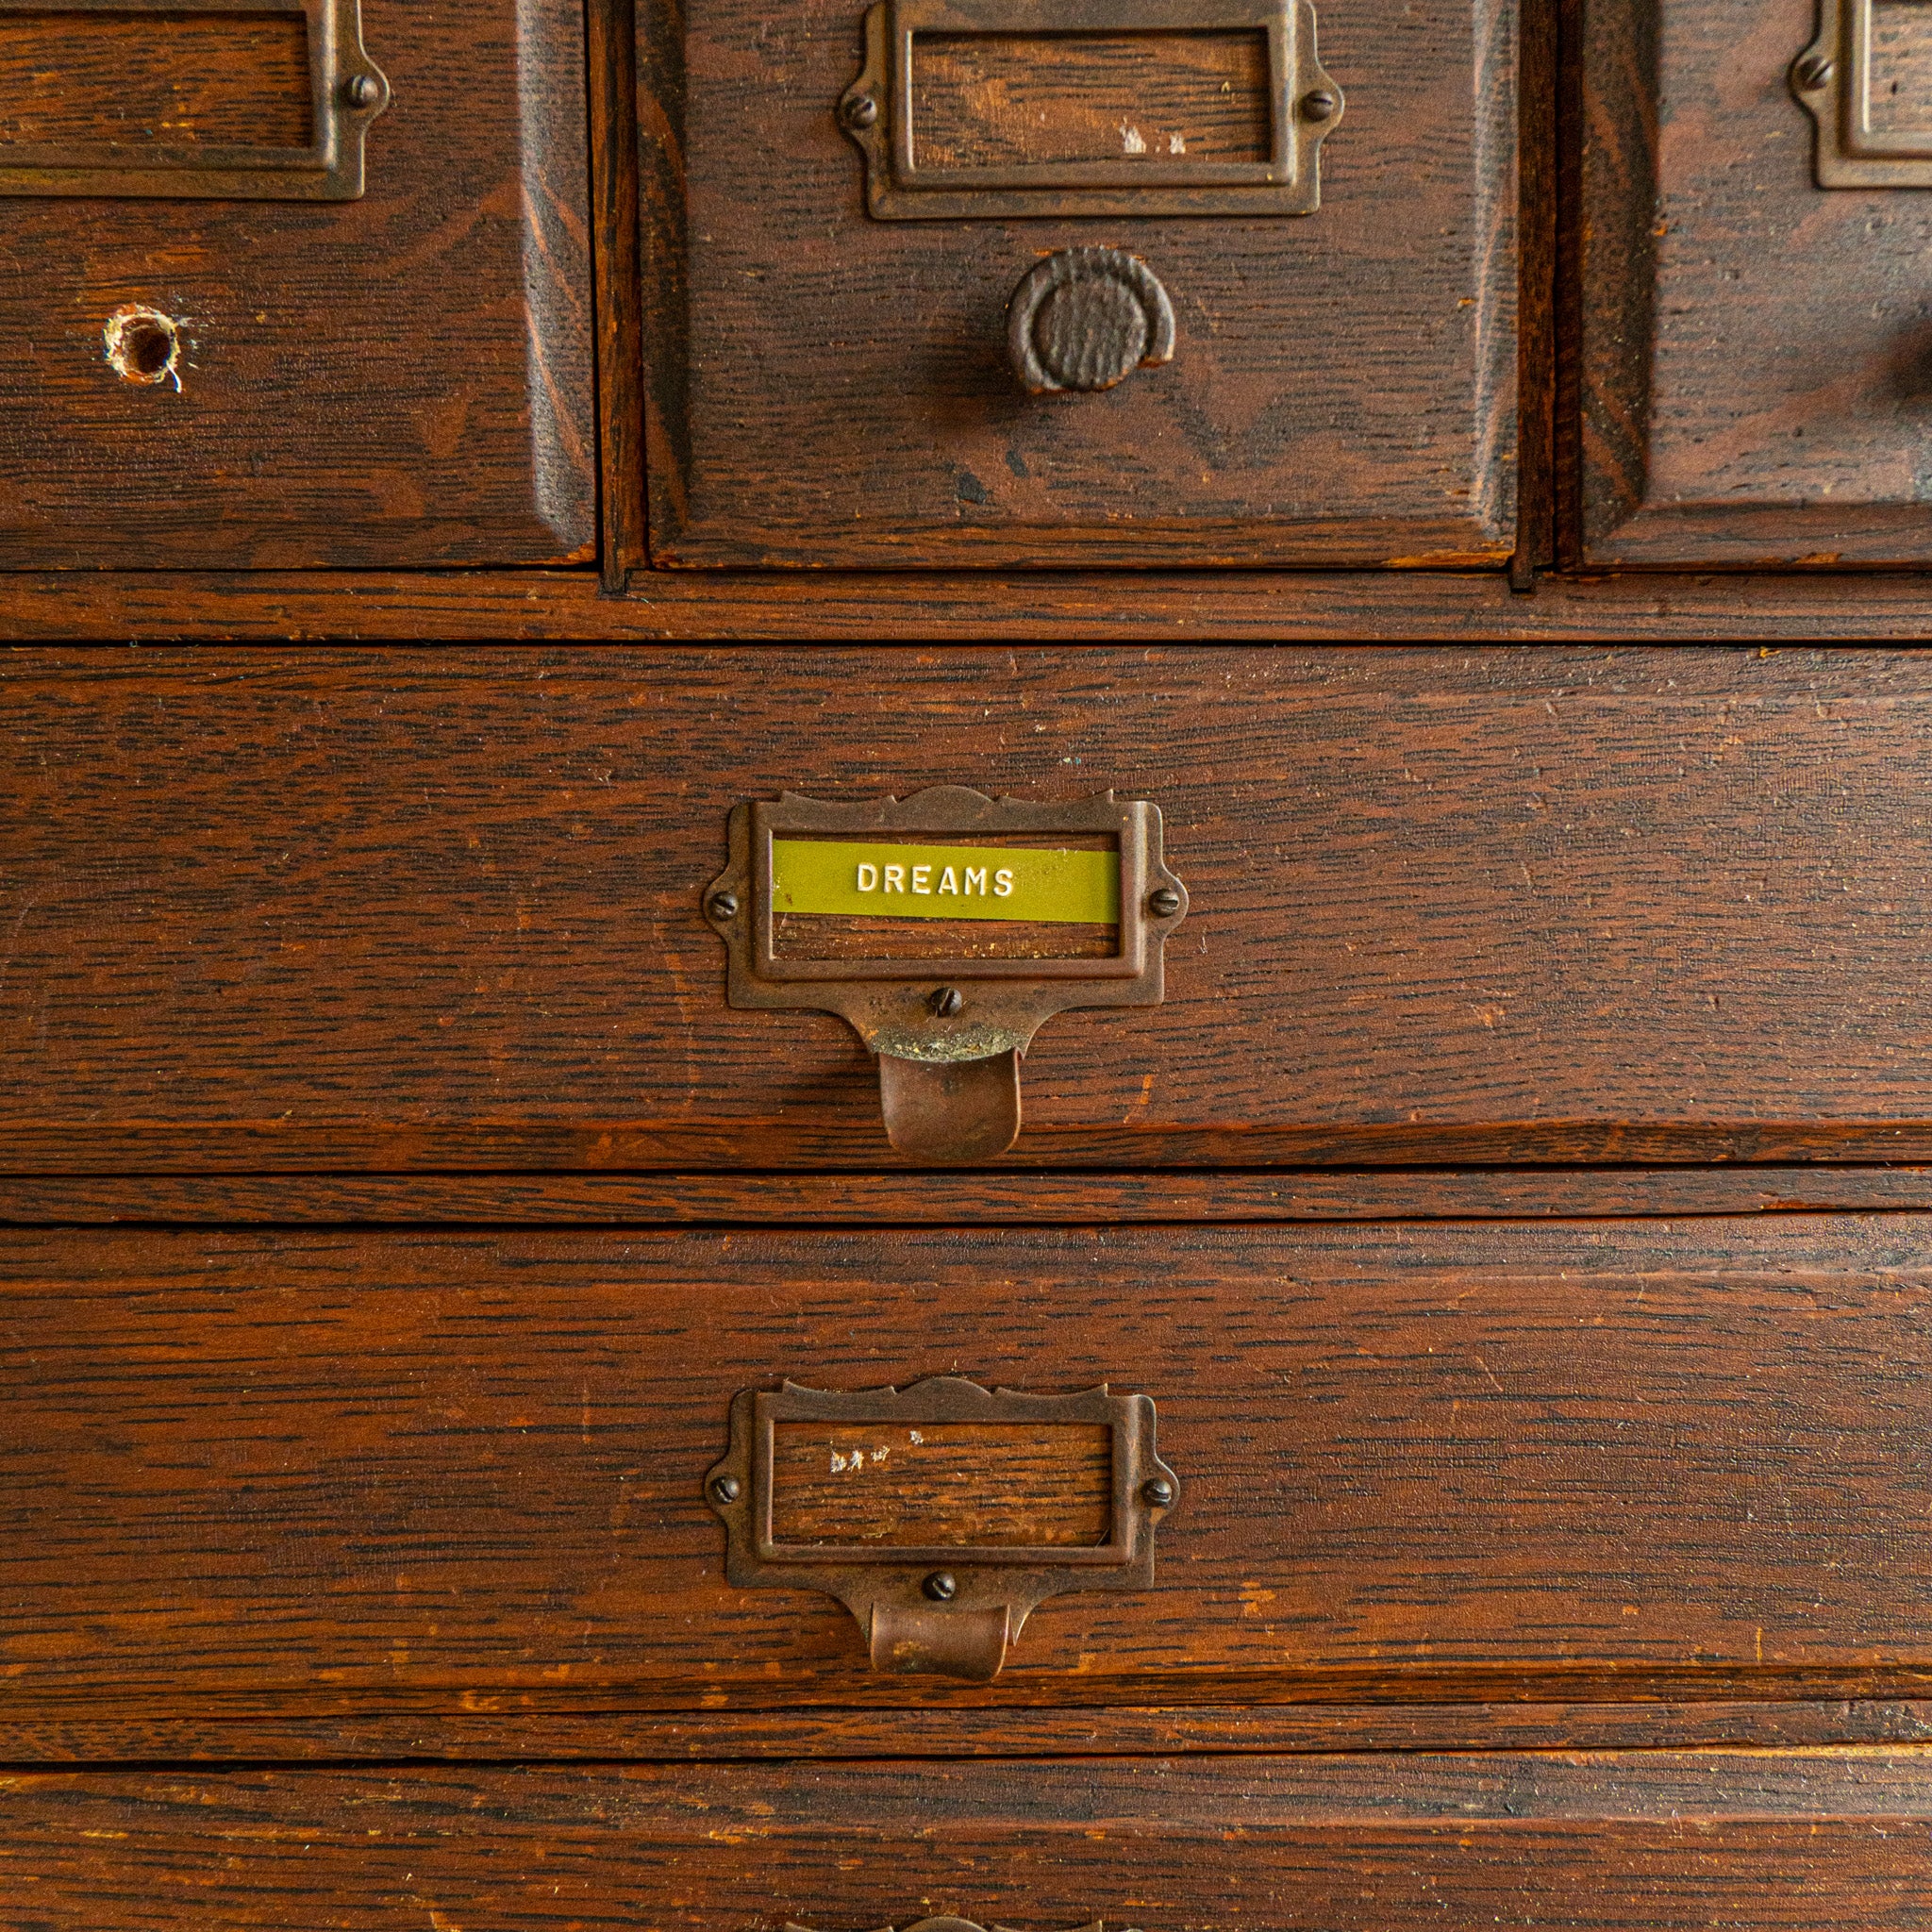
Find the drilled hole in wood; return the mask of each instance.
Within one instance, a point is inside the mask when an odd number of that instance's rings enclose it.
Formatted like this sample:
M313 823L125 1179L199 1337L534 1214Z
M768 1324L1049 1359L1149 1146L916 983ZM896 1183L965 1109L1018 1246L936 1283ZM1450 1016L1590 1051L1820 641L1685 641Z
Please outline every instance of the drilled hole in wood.
M178 365L181 343L176 321L150 308L131 306L117 311L105 325L104 338L107 360L125 381L154 386L171 379L179 390Z

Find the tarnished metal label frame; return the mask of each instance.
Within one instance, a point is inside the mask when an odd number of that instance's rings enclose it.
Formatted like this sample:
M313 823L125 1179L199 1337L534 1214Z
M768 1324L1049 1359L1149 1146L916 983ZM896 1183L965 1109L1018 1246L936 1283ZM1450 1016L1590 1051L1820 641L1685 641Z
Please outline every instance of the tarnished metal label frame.
M0 0L0 34L10 14L196 16L284 14L306 17L310 89L310 143L305 148L230 144L175 145L118 142L8 143L0 161L0 195L342 201L357 199L364 192L364 142L369 125L390 104L390 84L367 55L361 37L359 0Z
M888 220L1309 214L1320 206L1319 149L1344 111L1341 90L1319 64L1313 0L877 0L866 14L866 66L839 102L839 120L864 155L867 207L873 217ZM1272 151L1266 161L1187 163L1154 158L930 169L917 166L912 113L914 42L918 34L1063 36L1243 30L1259 29L1268 34Z
M1061 1396L987 1389L960 1376L936 1376L908 1387L854 1391L820 1391L788 1381L777 1391L746 1390L732 1398L728 1452L706 1476L706 1496L727 1530L726 1576L738 1588L811 1589L842 1601L866 1635L874 1668L891 1673L934 1673L985 1681L996 1674L1033 1608L1046 1597L1076 1591L1149 1588L1154 1578L1154 1527L1178 1498L1178 1481L1157 1454L1155 1404L1146 1394L1113 1395L1107 1386ZM1106 1542L1090 1546L783 1544L773 1534L774 1441L777 1424L793 1421L918 1425L1042 1424L1106 1426L1111 1437L1110 1528Z
M1018 1059L1048 1016L1075 1008L1159 1005L1164 993L1162 944L1188 909L1185 891L1162 861L1160 811L1146 801L1120 801L1109 791L1065 804L991 798L969 788L948 786L855 805L824 803L795 794L735 807L728 823L729 862L706 891L704 910L728 949L727 998L735 1008L823 1009L845 1018L879 1060L882 1108L888 1138L901 1153L941 1164L996 1157L1014 1142L1022 1123ZM774 945L773 840L780 833L882 839L936 834L971 842L1015 837L1110 836L1119 857L1120 918L1118 952L1102 958L780 959Z
M1158 1005L1163 997L1162 941L1186 912L1186 892L1162 862L1161 813L1148 801L1119 801L1111 791L1063 804L995 799L967 788L948 786L857 805L820 802L795 794L737 807L729 817L729 862L705 893L708 917L729 949L728 999L734 1008L826 1010L847 1019L872 1052L933 1065L969 1061L1026 1047L1047 1017L1074 1008ZM996 841L1000 838L1110 835L1117 839L1120 863L1120 941L1118 954L1105 958L800 959L774 957L772 874L774 838L786 833L887 840L901 834L957 835L963 841ZM972 983L973 992L953 1014L934 1012L932 995L956 982Z
M1820 188L1932 188L1932 132L1877 132L1872 125L1874 0L1821 0L1818 37L1791 66L1790 80L1792 92L1815 122L1814 176Z

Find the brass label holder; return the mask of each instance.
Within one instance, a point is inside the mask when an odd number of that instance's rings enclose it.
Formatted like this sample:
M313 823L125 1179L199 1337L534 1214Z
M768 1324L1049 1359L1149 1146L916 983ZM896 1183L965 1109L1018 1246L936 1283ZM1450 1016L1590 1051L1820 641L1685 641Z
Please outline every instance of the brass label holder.
M1820 188L1932 188L1932 119L1920 128L1876 126L1874 118L1875 0L1820 0L1818 36L1793 64L1789 77L1792 93L1815 122L1814 176Z
M1042 1395L984 1388L963 1377L938 1375L908 1387L845 1392L816 1391L788 1381L777 1391L743 1390L731 1403L729 1449L706 1476L705 1494L727 1531L726 1575L734 1587L810 1590L836 1597L850 1610L866 1639L874 1670L896 1674L935 1674L986 1682L995 1676L1032 1609L1046 1597L1078 1591L1146 1589L1154 1581L1154 1527L1178 1499L1178 1481L1156 1453L1156 1411L1149 1396L1112 1394L1106 1385L1074 1394ZM871 1542L782 1543L774 1533L774 1430L788 1421L914 1427L950 1425L1099 1425L1111 1432L1109 1524L1104 1542L1028 1546L995 1542L914 1546Z
M105 134L99 142L8 142L0 155L0 195L144 197L326 201L356 200L364 192L364 143L370 125L390 104L390 85L362 44L359 0L0 0L0 35L5 35L8 15L72 16L78 33L91 17L152 16L159 27L172 16L298 16L305 22L308 64L310 142L303 148L242 144L136 144Z
M734 1008L823 1009L844 1017L878 1059L883 1116L889 1139L899 1152L928 1162L956 1163L991 1158L1012 1145L1022 1123L1018 1061L1047 1017L1071 1008L1158 1005L1163 997L1163 941L1187 912L1186 890L1163 863L1160 810L1148 801L1117 799L1111 791L1063 804L1000 799L949 785L897 798L841 805L794 795L737 806L729 819L729 862L704 894L707 918L728 948L727 998ZM1058 837L1109 840L1118 856L1117 946L1100 957L799 958L779 951L774 849L789 834L805 841L930 842L941 838L978 847L1031 839L1010 849L1016 868L1049 856L1037 841ZM977 917L1000 917L1002 903L983 895L958 901Z
M839 122L863 152L868 212L891 220L1308 214L1320 206L1319 149L1344 111L1341 90L1319 62L1313 0L877 0L865 16L866 64L839 103ZM1242 30L1265 33L1268 52L1269 152L1253 160L1180 159L1162 154L1127 154L1106 159L1047 159L995 165L922 165L913 133L918 37L1074 38L1083 35L1186 35Z

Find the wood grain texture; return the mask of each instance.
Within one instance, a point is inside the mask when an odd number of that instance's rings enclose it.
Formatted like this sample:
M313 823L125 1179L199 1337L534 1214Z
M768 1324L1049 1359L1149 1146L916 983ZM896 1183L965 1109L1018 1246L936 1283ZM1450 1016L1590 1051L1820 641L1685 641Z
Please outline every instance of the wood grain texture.
M1112 1431L1098 1425L928 1424L919 1429L852 1424L780 1424L774 1430L772 1530L776 1541L799 1544L948 1545L1092 1546L1107 1542L1112 1522Z
M1932 1156L1932 1085L1921 1049L1932 824L1924 806L1932 660L1913 654L824 651L737 653L21 654L0 682L16 823L1 914L12 950L0 998L0 1164L16 1173L446 1168L888 1167L874 1063L837 1019L726 1008L722 950L700 912L734 803L792 790L859 799L955 780L995 793L1073 797L1108 786L1158 802L1193 910L1170 945L1161 1008L1056 1018L1028 1055L1017 1166L1922 1161Z
M1556 1171L1428 1173L1216 1172L1204 1174L495 1174L0 1176L0 1222L18 1224L452 1223L468 1225L1005 1225L1724 1215L1745 1213L1932 1209L1932 1169L1815 1165L1650 1172Z
M1932 558L1932 477L1924 459L1931 341L1923 312L1928 216L1921 195L1894 191L1820 192L1812 180L1812 123L1789 93L1787 71L1815 33L1815 0L1715 0L1697 6L1591 2L1587 18L1584 294L1588 553L1594 561L1653 564L1730 562L1878 563Z
M1764 1705L1724 1701L1553 1704L1316 1703L1237 1706L1110 1707L640 1711L621 1708L615 1695L563 1709L545 1709L546 1692L466 1696L463 1710L348 1710L330 1716L247 1715L0 1721L0 1766L434 1760L482 1762L1031 1757L1425 1751L1556 1751L1721 1747L1790 1750L1809 1745L1932 1743L1932 1703L1817 1699Z
M933 640L1211 641L1444 641L1484 645L1508 640L1708 642L1713 637L1805 645L1831 640L1919 640L1926 629L1924 579L1907 574L1540 577L1534 594L1514 594L1498 575L1420 572L1178 573L1140 572L799 574L636 572L628 595L601 594L592 572L530 572L360 575L308 573L16 573L0 576L0 639L33 641L176 640L500 641L505 641L875 640L882 634ZM675 487L675 474L653 458L659 488Z
M26 1932L72 1926L145 1928L336 1927L647 1928L647 1932L906 1924L930 1912L1052 1929L1090 1923L1174 1931L1392 1932L1451 1924L1675 1932L1719 1924L1746 1932L1834 1932L1841 1925L1922 1925L1932 1767L1920 1750L1872 1752L1606 1754L1513 1759L1496 1755L908 1765L514 1768L11 1774L0 1788L0 1854L8 1862L11 1914Z
M596 0L585 8L589 46L587 67L591 145L592 262L595 290L600 584L605 592L620 592L647 556L643 432L640 180L636 163L639 139L636 85L636 0Z
M111 143L135 166L142 149L192 147L213 142L304 148L310 140L310 66L305 21L300 14L87 14L70 9L42 13L8 11L0 50L0 162L12 143Z
M371 129L368 192L361 202L305 205L58 199L8 201L0 310L13 350L0 363L0 565L137 568L415 566L563 561L592 555L596 539L582 10L565 0L482 0L450 11L366 0L364 40L393 86L393 103ZM102 326L131 302L177 319L187 341L177 389L125 382L103 358Z
M1932 1238L1923 1216L1272 1229L622 1234L10 1233L0 1243L0 1663L14 1721L454 1709L524 1691L550 1709L1006 1705L1922 1696L1932 1672L1924 1588ZM879 1387L957 1370L991 1386L1149 1391L1182 1498L1159 1532L1152 1590L1054 1598L1035 1613L1002 1676L985 1688L873 1675L849 1614L816 1593L729 1588L703 1476L724 1446L727 1399L745 1386Z
M1264 28L1224 32L920 35L914 41L912 124L916 167L1008 166L1047 160L1117 161L1123 153L1123 125L1132 125L1148 153L1191 159L1266 163L1274 146L1268 43Z
M1399 17L1324 22L1321 51L1351 106L1324 154L1324 208L1310 218L933 223L873 221L863 209L860 159L833 111L862 63L862 8L812 0L781 25L735 4L666 5L651 14L642 121L647 178L653 560L675 566L1184 565L1424 563L1501 566L1515 546L1514 7L1490 0L1419 0ZM1179 319L1176 360L1104 394L1044 402L1023 394L1008 368L1003 315L1012 288L1043 252L1093 243L1131 247L1169 287Z

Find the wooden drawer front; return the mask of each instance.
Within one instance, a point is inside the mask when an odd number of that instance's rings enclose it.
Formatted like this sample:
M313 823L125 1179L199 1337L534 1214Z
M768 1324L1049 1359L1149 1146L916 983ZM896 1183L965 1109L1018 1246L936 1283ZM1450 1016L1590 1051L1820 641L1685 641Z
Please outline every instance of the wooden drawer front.
M1910 1695L1932 1670L1924 1436L1932 1416L1932 1229L1922 1216L1210 1231L555 1235L9 1234L5 1241L0 1658L14 1720L472 1707L501 1694L543 1710L588 1699L658 1709L943 1701L1089 1704L1357 1698ZM854 1618L814 1590L728 1586L723 1530L704 1493L741 1389L902 1387L937 1373L1040 1392L1110 1386L1153 1396L1179 1501L1158 1526L1152 1586L1054 1595L1034 1613L990 1689L872 1672Z
M782 1925L904 1927L941 1913L1050 1932L1095 1923L1153 1932L1374 1932L1449 1925L1831 1932L1841 1926L1923 1927L1932 1768L1918 1751L1876 1753L1660 1754L1536 1758L1501 1756L909 1764L223 1774L211 1771L8 1777L0 1792L0 1849L8 1872L10 1915L20 1926L164 1928L315 1927L652 1928L652 1932L777 1932Z
M563 560L591 555L593 523L587 127L582 10L560 0L469 0L458 9L364 0L362 36L391 97L367 139L366 193L360 201L0 198L11 272L0 279L0 566L208 567L419 566ZM293 70L248 61L250 17L189 12L181 50L208 70L154 72L153 47L166 18L108 22L142 37L103 38L92 15L75 13L68 44L54 11L29 18L50 75L18 46L2 55L12 102L8 122L87 134L84 113L41 126L27 82L50 83L91 55L98 112L139 168L143 134L127 125L113 78L117 59L163 104L201 100L203 137L301 139L267 110L306 79L299 44ZM157 355L174 336L174 369L158 382L119 375L105 333L117 317L146 310L139 341ZM255 119L243 113L251 85L265 90Z
M1902 188L1821 189L1814 175L1814 124L1791 89L1792 70L1839 0L1638 0L1588 8L1589 138L1586 142L1581 324L1586 369L1586 541L1592 560L1652 564L1700 562L1922 562L1932 558L1925 444L1924 194ZM1912 43L1924 32L1915 13L1880 3ZM1923 80L1909 76L1899 104L1911 115L1924 96Z
M1321 209L1306 216L1119 214L1069 219L877 220L867 212L862 162L837 112L864 58L867 0L808 0L778 25L752 0L708 0L656 12L643 155L658 275L646 334L652 434L654 559L686 565L1500 563L1513 548L1515 238L1513 8L1497 0L1423 0L1399 13L1320 6L1320 58L1347 101L1323 148ZM1047 253L1098 245L1141 258L1169 291L1177 325L1174 358L1103 393L1028 396L1008 364L1007 305L1017 284ZM1018 145L1090 120L1101 158L1151 138L1148 167L1173 167L1162 108L1099 110L1108 85L1134 87L1108 59L1160 37L1126 35L1082 60L1075 43L1032 35L1007 56L1012 71L971 80ZM991 159L967 140L958 159ZM1018 25L1059 18L1020 8Z
M1932 915L1932 756L1915 724L1932 692L1932 662L1908 653L1626 652L960 651L921 657L881 651L341 653L21 657L0 677L13 814L0 907L10 952L0 986L0 1162L20 1172L868 1165L888 1161L875 1062L841 1019L727 1008L724 950L704 912L736 803L792 791L859 801L948 781L1048 801L1110 788L1158 804L1189 910L1168 944L1165 1004L1050 1019L1024 1061L1024 1129L1009 1163L1101 1165L1921 1158L1932 1152L1932 1074L1924 1052L1924 928Z

